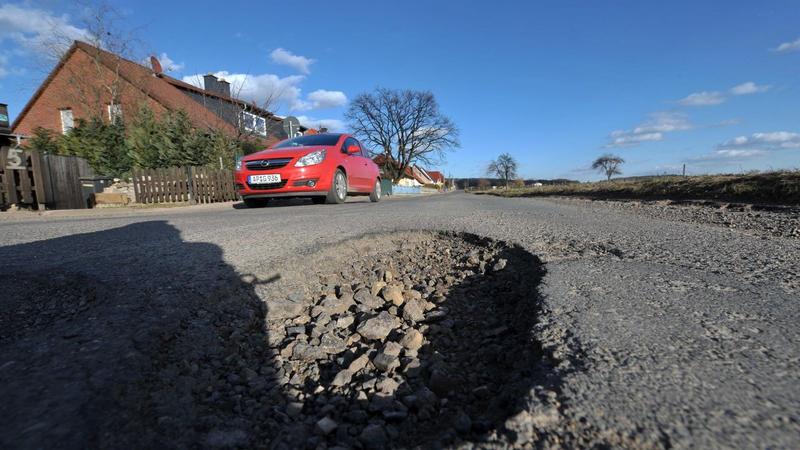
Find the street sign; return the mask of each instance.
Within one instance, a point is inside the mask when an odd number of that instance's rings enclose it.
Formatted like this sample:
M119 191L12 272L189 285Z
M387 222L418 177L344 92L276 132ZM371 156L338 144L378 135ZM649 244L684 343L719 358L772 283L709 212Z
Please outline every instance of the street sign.
M292 116L287 116L283 121L283 128L289 138L292 138L301 135L300 129L300 125L299 121L296 117Z
M8 113L8 108L6 104L0 103L0 132L5 131L9 131L10 123Z

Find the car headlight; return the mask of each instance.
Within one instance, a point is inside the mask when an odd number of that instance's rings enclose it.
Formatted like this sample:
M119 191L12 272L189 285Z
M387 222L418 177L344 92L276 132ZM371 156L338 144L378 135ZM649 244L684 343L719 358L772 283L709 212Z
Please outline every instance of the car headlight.
M235 163L235 169L236 171L240 171L242 167L242 161L241 159L237 159Z
M326 155L326 149L316 151L312 152L306 155L301 158L296 162L295 167L302 167L314 165L319 164L323 161Z

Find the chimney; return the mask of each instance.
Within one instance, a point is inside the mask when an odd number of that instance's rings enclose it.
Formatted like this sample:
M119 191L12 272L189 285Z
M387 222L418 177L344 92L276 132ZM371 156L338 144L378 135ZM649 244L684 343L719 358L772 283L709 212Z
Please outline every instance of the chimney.
M230 83L223 79L218 80L219 93L225 96L230 97Z
M219 82L216 76L209 74L203 76L204 84L204 89L209 92L215 93L219 93L219 88L218 86Z
M223 79L219 79L214 75L209 73L203 77L204 81L204 89L209 92L228 97L230 97L230 83Z

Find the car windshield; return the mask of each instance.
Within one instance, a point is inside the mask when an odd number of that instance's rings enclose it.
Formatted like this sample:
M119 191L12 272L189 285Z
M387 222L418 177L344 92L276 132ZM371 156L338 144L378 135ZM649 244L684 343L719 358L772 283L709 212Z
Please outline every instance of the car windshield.
M325 145L330 146L335 145L338 141L341 135L333 134L317 134L313 135L301 136L280 143L273 148L305 147L306 146L318 146Z

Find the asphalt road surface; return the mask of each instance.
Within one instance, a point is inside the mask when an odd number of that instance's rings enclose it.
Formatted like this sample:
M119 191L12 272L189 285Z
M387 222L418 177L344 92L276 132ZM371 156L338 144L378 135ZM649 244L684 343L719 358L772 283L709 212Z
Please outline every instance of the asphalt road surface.
M545 278L530 290L539 292L542 304L533 332L554 363L558 411L542 420L541 414L528 416L536 423L530 440L549 434L573 437L562 441L578 445L605 445L636 448L800 448L800 239L759 236L717 226L650 218L593 204L536 199L505 199L457 193L409 199L391 199L375 205L361 199L334 206L289 201L260 209L237 209L229 204L129 212L113 210L39 216L0 212L0 418L1 448L61 447L103 447L130 444L139 431L131 425L143 411L119 403L130 383L139 383L135 369L157 356L136 351L137 345L154 338L147 331L180 326L180 298L200 298L223 287L234 277L302 276L303 258L337 243L367 234L417 230L448 230L471 233L519 244L544 262Z

